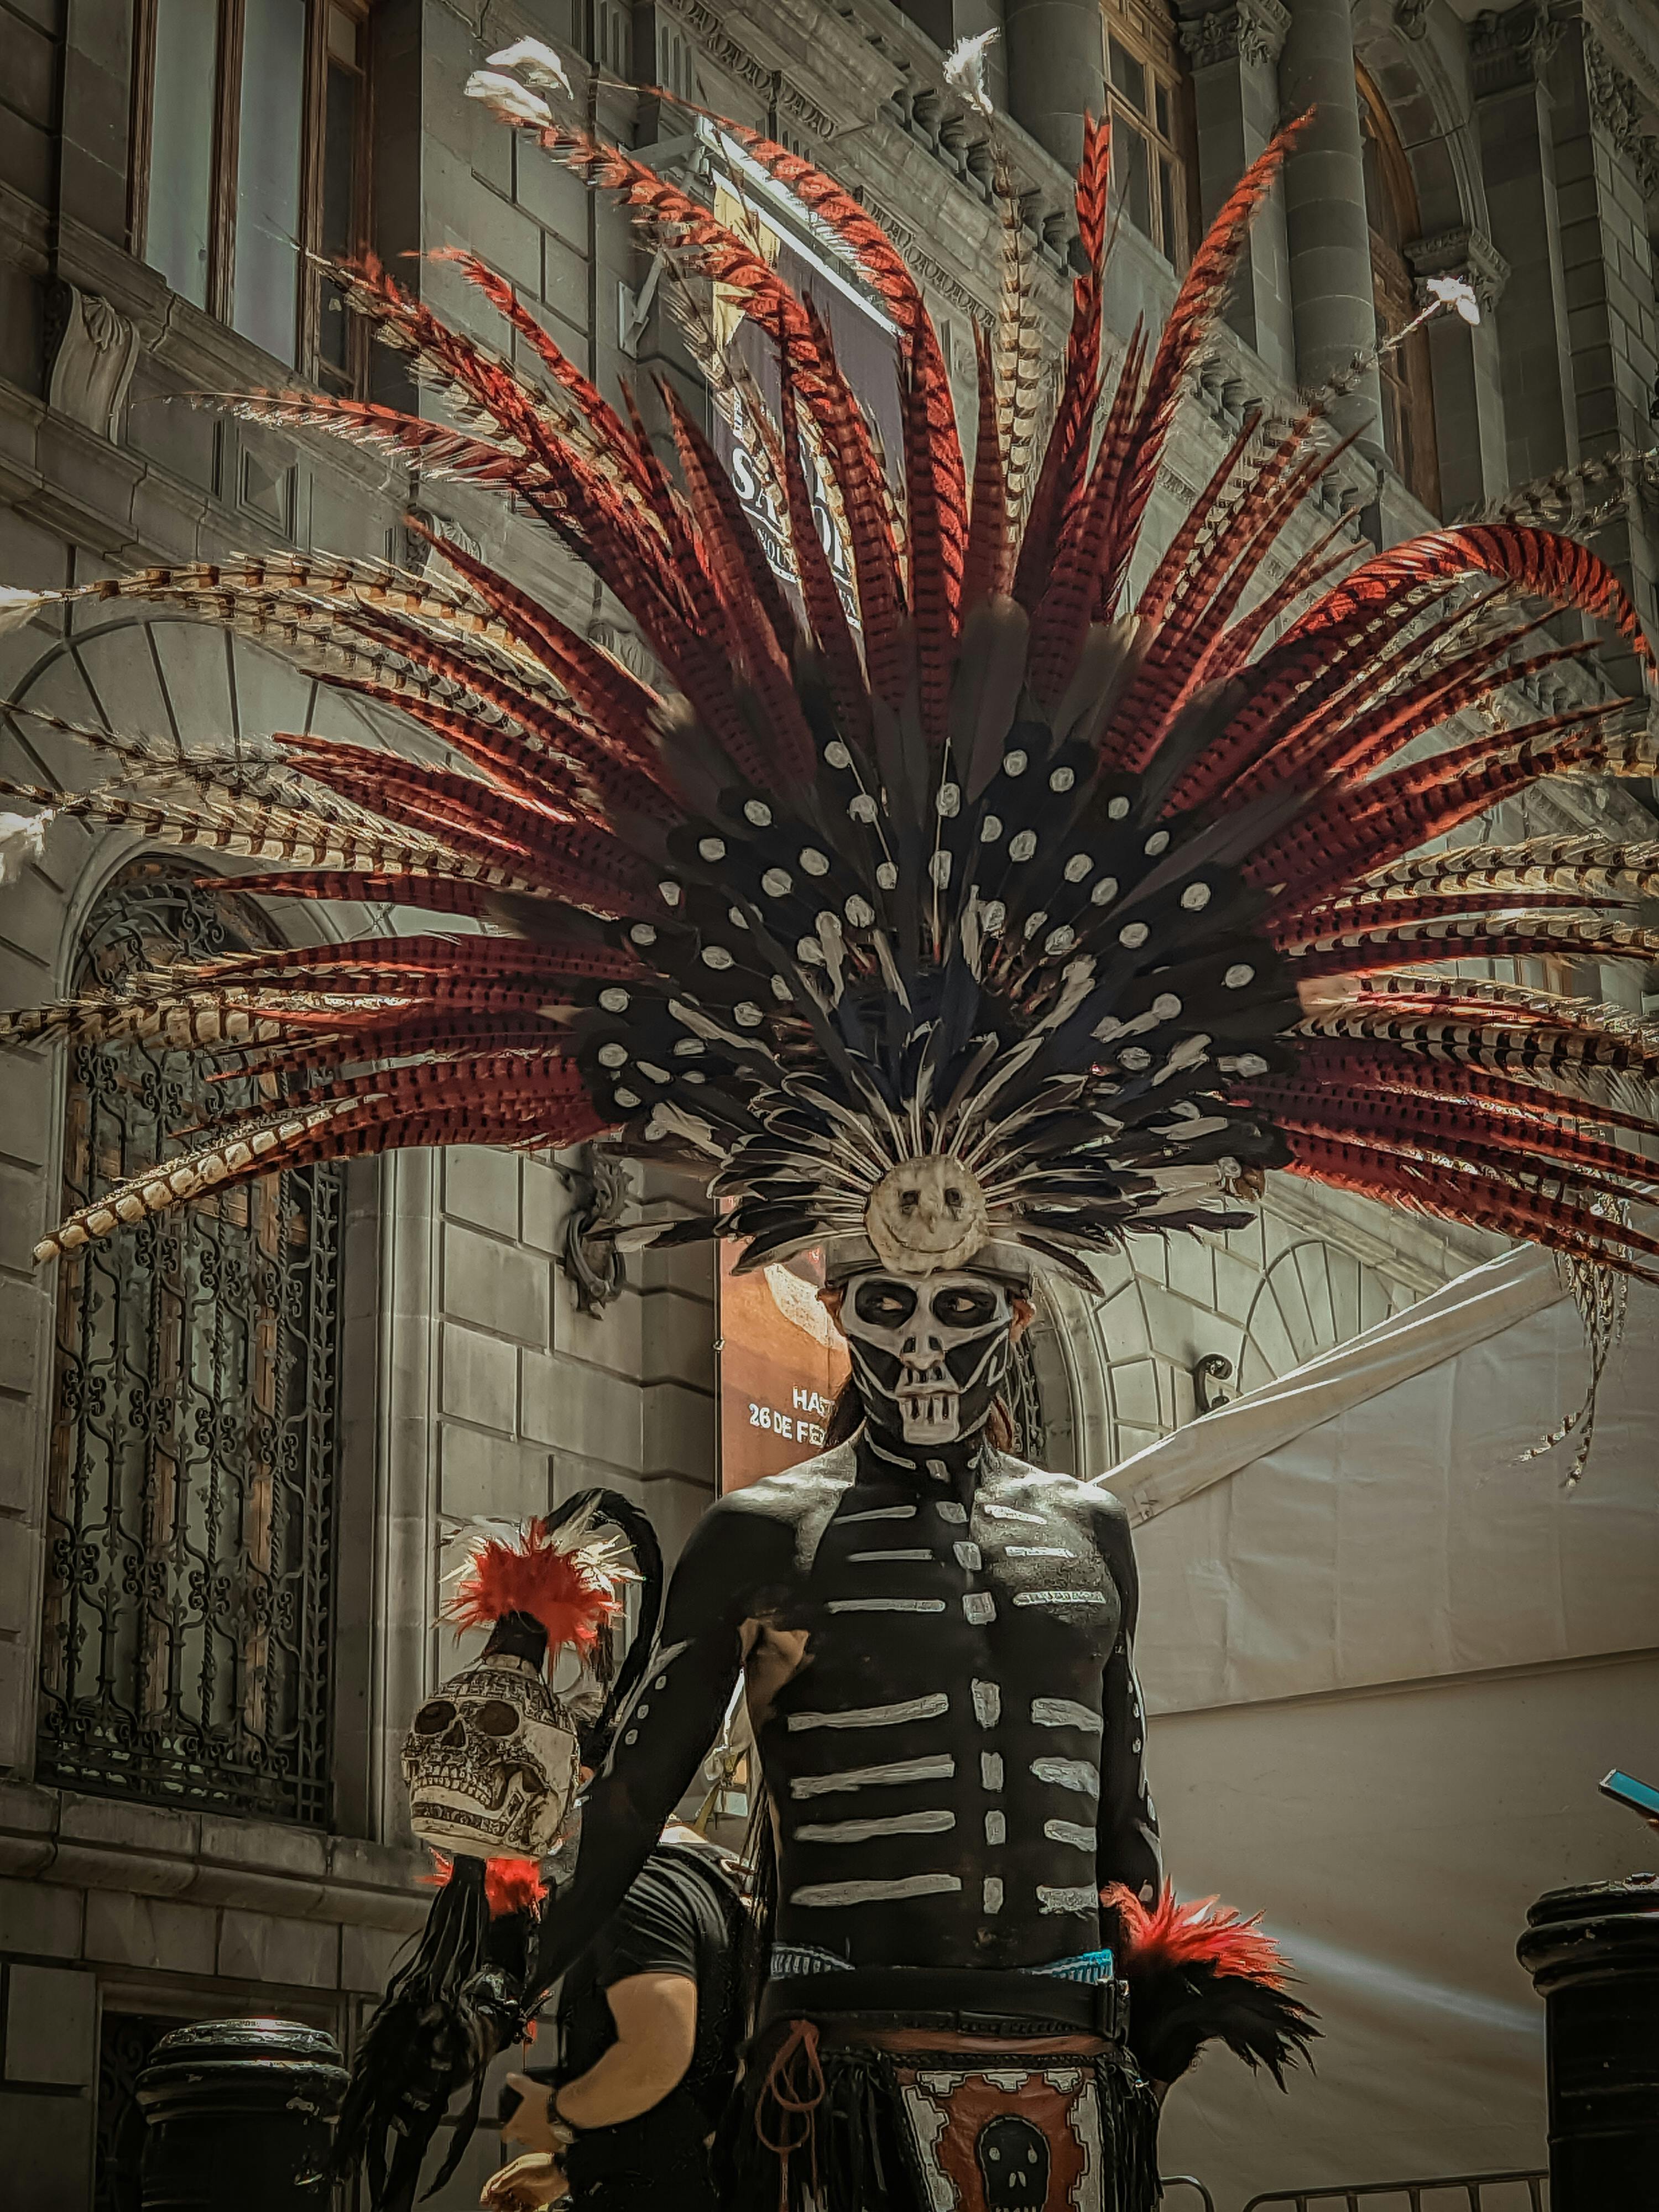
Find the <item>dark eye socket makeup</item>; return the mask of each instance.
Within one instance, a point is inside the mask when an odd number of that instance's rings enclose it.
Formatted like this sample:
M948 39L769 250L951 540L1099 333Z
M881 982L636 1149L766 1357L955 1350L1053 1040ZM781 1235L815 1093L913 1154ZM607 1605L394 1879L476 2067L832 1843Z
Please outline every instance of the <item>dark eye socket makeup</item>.
M994 1290L952 1287L938 1292L930 1303L934 1319L955 1328L991 1322L999 1310L999 1294Z
M899 1325L915 1312L917 1303L916 1291L906 1285L885 1279L864 1282L856 1288L853 1302L857 1317L869 1324L889 1326Z

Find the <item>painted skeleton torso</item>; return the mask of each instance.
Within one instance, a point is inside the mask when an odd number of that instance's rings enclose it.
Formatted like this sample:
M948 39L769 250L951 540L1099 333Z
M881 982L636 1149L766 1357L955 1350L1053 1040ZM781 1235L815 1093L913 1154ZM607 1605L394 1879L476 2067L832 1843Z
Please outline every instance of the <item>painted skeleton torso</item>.
M1132 1664L1134 1574L1124 1513L1108 1493L988 1449L929 1462L925 1451L899 1453L866 1437L726 1500L696 1531L675 1578L659 1654L586 1808L575 1889L553 1916L565 1924L589 1888L597 1902L611 1850L637 1848L639 1816L683 1790L742 1666L779 1847L779 1940L864 1965L1034 1966L1091 1948L1098 1942L1097 1887L1116 1879L1141 1890L1159 1876L1156 1826L1143 1772L1144 1719Z

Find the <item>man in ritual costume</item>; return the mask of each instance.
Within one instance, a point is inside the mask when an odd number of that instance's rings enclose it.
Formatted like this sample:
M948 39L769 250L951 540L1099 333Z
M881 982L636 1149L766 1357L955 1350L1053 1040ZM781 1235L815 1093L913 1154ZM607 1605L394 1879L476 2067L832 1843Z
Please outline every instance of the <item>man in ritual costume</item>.
M1091 125L1078 181L1073 315L1057 405L1040 454L1014 201L1006 329L980 340L978 428L965 461L941 349L914 277L864 208L802 157L734 125L725 135L801 204L896 327L902 483L891 484L819 312L692 193L556 112L559 65L524 41L469 88L588 182L627 201L699 317L706 281L766 336L775 415L744 363L708 350L716 398L740 399L795 568L779 581L702 428L665 385L678 470L582 376L492 270L455 255L535 366L519 371L449 328L373 264L344 276L352 301L466 427L307 392L244 402L260 420L333 429L507 494L592 569L633 621L661 673L649 684L457 543L428 575L293 556L88 585L236 624L443 741L445 766L301 733L183 763L159 747L88 732L117 766L95 792L11 791L42 805L275 864L234 889L426 908L431 932L237 955L12 1018L11 1035L180 1042L282 1079L280 1097L77 1212L41 1249L65 1252L222 1182L402 1144L570 1145L611 1130L630 1152L701 1167L710 1209L661 1233L736 1238L752 1267L822 1246L863 1414L849 1441L713 1509L679 1561L653 1654L584 1802L573 1875L502 1943L471 1924L422 1948L359 2049L343 2157L391 2137L381 2206L411 2203L422 2148L627 1887L745 1681L769 1814L771 1951L732 2156L766 2204L1141 2212L1156 2199L1156 2094L1211 2034L1277 2070L1310 2033L1260 1935L1164 1892L1133 1657L1137 1587L1125 1515L1103 1488L1027 1467L992 1439L996 1398L1043 1268L1093 1285L1087 1261L1124 1241L1236 1224L1275 1170L1556 1249L1604 1341L1607 1270L1650 1273L1650 1031L1609 1006L1436 969L1445 959L1652 958L1637 907L1659 886L1656 850L1575 837L1443 844L1542 776L1653 771L1645 716L1539 625L1570 608L1649 652L1618 579L1582 544L1512 521L1460 526L1374 554L1330 520L1284 542L1334 453L1319 393L1291 420L1245 422L1166 546L1140 542L1164 443L1288 135L1251 166L1190 264L1156 344L1137 329L1108 382L1102 361L1109 137ZM1504 688L1577 660L1576 703L1515 726L1491 710ZM851 549L854 622L817 537L808 461Z

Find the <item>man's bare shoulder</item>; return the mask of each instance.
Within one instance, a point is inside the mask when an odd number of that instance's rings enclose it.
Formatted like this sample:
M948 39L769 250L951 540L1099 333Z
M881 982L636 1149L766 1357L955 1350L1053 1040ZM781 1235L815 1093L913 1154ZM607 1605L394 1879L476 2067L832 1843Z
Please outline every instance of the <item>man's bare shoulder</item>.
M1042 1468L1004 1452L997 1454L995 1471L997 1494L1017 1503L1022 1496L1032 1506L1060 1507L1081 1524L1104 1533L1127 1532L1128 1518L1124 1504L1098 1480L1081 1479L1066 1473Z
M851 1443L836 1446L792 1468L759 1480L717 1500L703 1523L732 1528L753 1518L793 1523L806 1514L835 1501L857 1478L856 1454Z

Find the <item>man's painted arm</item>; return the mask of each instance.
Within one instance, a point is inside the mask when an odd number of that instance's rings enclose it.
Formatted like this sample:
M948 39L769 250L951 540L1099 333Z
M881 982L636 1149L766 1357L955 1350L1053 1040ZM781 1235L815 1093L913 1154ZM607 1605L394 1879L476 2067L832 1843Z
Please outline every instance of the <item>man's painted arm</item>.
M1119 1881L1147 1902L1158 1895L1162 1881L1162 1857L1156 1816L1146 1780L1145 1706L1133 1665L1134 1637L1138 1624L1139 1584L1127 1515L1115 1500L1106 1501L1098 1528L1098 1540L1119 1594L1122 1617L1119 1638L1106 1664L1103 1689L1103 1733L1097 1863L1099 1885Z
M741 1630L764 1583L775 1580L792 1548L787 1528L736 1504L718 1506L696 1528L674 1571L653 1659L618 1727L605 1766L582 1793L574 1875L558 1887L542 1916L534 1994L544 1993L615 1911L718 1735L742 1664Z

